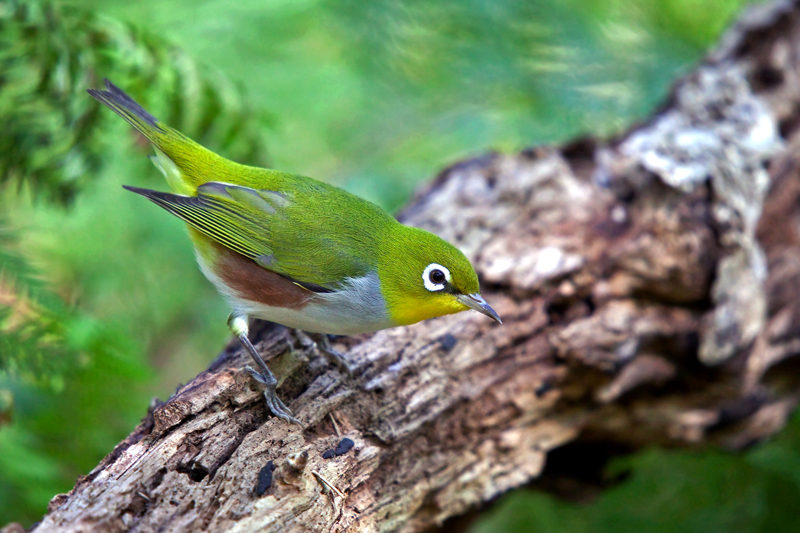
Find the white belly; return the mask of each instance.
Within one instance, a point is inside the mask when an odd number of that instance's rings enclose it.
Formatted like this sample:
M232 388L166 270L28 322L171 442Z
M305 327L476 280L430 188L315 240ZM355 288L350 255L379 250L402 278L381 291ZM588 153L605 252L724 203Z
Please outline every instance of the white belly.
M376 273L372 272L361 278L349 278L343 290L329 293L319 293L314 301L297 310L281 307L268 306L262 303L243 299L233 293L211 269L206 265L198 254L198 262L203 272L228 302L234 312L269 321L310 332L343 335L349 335L376 331L398 325L390 319L380 288L380 283Z
M266 306L257 302L238 300L234 305L236 311L245 313L249 316L274 322L290 327L309 332L344 335L350 335L375 331L391 327L395 325L385 317L376 316L365 312L354 313L344 307L321 304L309 304L300 310Z

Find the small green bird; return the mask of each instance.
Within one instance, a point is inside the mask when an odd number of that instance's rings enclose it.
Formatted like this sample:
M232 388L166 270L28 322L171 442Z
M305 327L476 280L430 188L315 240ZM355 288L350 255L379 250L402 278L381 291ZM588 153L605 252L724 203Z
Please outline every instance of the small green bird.
M479 293L478 277L467 258L454 246L427 231L402 225L379 207L341 189L307 177L234 163L208 150L153 117L123 91L105 79L106 90L89 89L87 93L119 114L154 145L156 155L150 157L169 183L172 194L126 186L186 222L201 270L233 308L227 323L261 370L245 367L265 388L264 396L273 415L300 424L276 394L277 380L248 339L248 316L314 333L320 351L346 364L341 354L331 349L324 334L357 334L414 323L437 316L473 309L503 323Z

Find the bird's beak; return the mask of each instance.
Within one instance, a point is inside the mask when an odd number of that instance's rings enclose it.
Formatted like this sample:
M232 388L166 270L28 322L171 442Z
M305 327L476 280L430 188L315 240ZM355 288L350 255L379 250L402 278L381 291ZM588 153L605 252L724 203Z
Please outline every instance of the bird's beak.
M487 316L499 323L502 324L502 321L499 316L482 297L479 293L474 294L464 294L456 295L456 299L462 304Z

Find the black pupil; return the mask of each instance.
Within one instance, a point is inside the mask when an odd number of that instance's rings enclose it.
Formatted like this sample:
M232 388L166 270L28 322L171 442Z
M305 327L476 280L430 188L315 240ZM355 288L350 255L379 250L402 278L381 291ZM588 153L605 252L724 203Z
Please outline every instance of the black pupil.
M445 275L442 271L437 269L432 271L431 272L429 277L432 282L437 284L441 283L445 281Z

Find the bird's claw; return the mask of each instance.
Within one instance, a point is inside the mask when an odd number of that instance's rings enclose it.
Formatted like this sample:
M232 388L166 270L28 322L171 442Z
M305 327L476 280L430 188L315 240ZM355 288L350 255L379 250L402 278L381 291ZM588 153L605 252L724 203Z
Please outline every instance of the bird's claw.
M321 334L314 334L310 336L316 345L317 350L329 360L336 364L339 368L343 370L351 377L355 374L356 368L352 366L342 353L331 347L327 335Z
M328 346L322 346L318 345L318 350L330 360L332 360L339 368L343 370L351 377L355 374L356 368L347 361L342 353Z
M273 387L277 385L277 380L270 376L264 374L256 370L252 366L246 365L243 370L249 374L254 380L263 385L267 387Z
M243 368L253 379L265 387L264 396L267 406L272 414L278 418L298 425L302 427L304 426L297 418L293 417L291 411L278 396L276 391L277 381L273 376L265 375L248 365Z
M304 426L297 418L293 417L291 412L278 396L274 388L270 387L264 391L264 396L268 407L273 415L285 421L299 425L302 429Z

